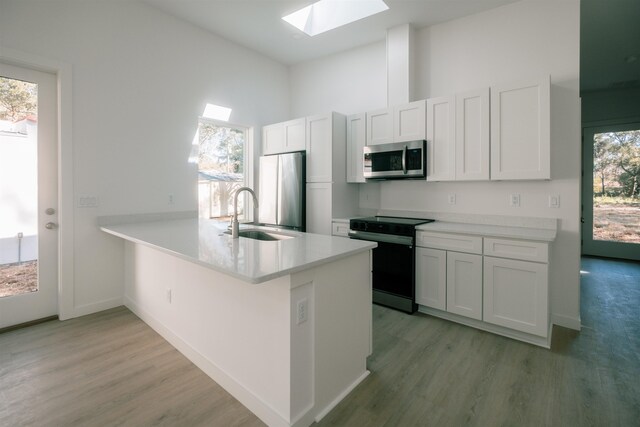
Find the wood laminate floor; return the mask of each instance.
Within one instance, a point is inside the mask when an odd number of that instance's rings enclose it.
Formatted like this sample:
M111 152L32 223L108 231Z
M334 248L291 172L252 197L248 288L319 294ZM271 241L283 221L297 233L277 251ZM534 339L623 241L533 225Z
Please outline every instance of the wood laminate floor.
M640 426L640 263L583 258L581 296L583 330L579 332L556 327L551 351L424 315L410 316L374 305L374 352L368 363L372 374L317 425L327 426ZM261 422L125 308L119 308L63 322L52 322L0 334L0 426L152 426L253 426Z

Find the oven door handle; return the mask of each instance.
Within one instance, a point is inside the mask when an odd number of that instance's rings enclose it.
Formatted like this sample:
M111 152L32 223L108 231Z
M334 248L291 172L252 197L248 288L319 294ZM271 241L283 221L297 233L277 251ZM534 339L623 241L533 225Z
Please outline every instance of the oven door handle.
M350 238L354 239L387 243L404 245L405 246L413 246L413 237L409 236L403 236L384 234L367 232L350 230L348 234Z
M403 149L402 162L402 166L403 172L406 176L407 172L407 146L405 145Z

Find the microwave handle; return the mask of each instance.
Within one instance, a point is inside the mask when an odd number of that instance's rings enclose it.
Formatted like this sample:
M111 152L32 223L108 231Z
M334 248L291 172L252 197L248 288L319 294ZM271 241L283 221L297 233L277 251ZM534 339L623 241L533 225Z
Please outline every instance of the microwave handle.
M405 145L403 149L402 162L402 166L403 172L406 176L407 172L407 146Z

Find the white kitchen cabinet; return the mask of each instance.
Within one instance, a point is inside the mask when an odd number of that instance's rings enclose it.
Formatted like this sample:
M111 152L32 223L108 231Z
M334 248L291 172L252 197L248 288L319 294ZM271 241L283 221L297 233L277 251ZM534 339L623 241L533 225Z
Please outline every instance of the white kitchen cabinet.
M446 311L479 320L482 320L482 302L483 280L482 274L483 264L481 255L447 251L447 298Z
M489 180L490 145L489 134L489 89L485 88L456 95L427 99L427 156L428 166L427 177L428 181L477 180Z
M456 107L455 122L455 180L489 180L490 176L490 113L490 100L489 87L477 90L457 94L455 103Z
M417 140L424 140L426 137L426 100L420 100L409 103L378 110L372 111L366 113L366 121L367 125L366 142L367 145L374 145Z
M482 320L482 237L420 231L417 233L416 264L416 300L418 304L478 320ZM468 253L457 252L462 250Z
M311 233L330 235L332 234L332 183L308 183L306 186L306 232Z
M357 214L359 198L358 194L359 190L357 185L348 184L346 178L346 116L334 112L307 117L306 142L307 191L306 196L306 208L307 232L332 235L332 218L348 218Z
M484 274L483 321L546 338L548 334L548 264L484 256Z
M394 142L394 124L393 107L371 111L366 113L366 145L372 145L385 144Z
M427 181L447 181L455 179L455 112L455 96L433 98L427 99Z
M346 147L346 116L334 112L330 113L307 117L306 139L307 173L307 182L330 182L346 180L346 163L345 159Z
M491 86L491 180L500 180L550 179L550 80L548 76L537 81L513 84Z
M274 124L263 127L262 152L263 155L283 153L288 152L305 150L306 138L306 122L305 117L284 122Z
M426 100L420 100L393 107L393 142L402 142L418 140L424 140L426 136L425 130L426 108Z
M278 124L267 125L262 128L262 155L274 154L284 152L284 127L282 123L276 123Z
M340 237L349 237L348 232L349 234L350 227L349 220L333 219L332 224L332 235Z
M420 247L416 247L416 303L422 305L440 310L446 310L447 296L447 276L446 251Z
M364 183L366 181L363 175L363 150L366 143L366 113L361 113L347 116L346 121L346 142L347 150L346 155L347 167L347 182L352 183Z

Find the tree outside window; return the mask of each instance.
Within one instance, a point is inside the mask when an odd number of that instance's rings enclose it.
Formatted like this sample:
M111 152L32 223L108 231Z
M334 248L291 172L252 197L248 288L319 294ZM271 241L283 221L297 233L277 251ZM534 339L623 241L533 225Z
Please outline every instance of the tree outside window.
M202 118L199 122L198 134L199 148L198 164L199 186L199 217L207 218L229 219L233 212L233 193L245 183L245 163L244 158L247 129L229 125ZM238 201L239 216L244 213L244 201L242 197Z

